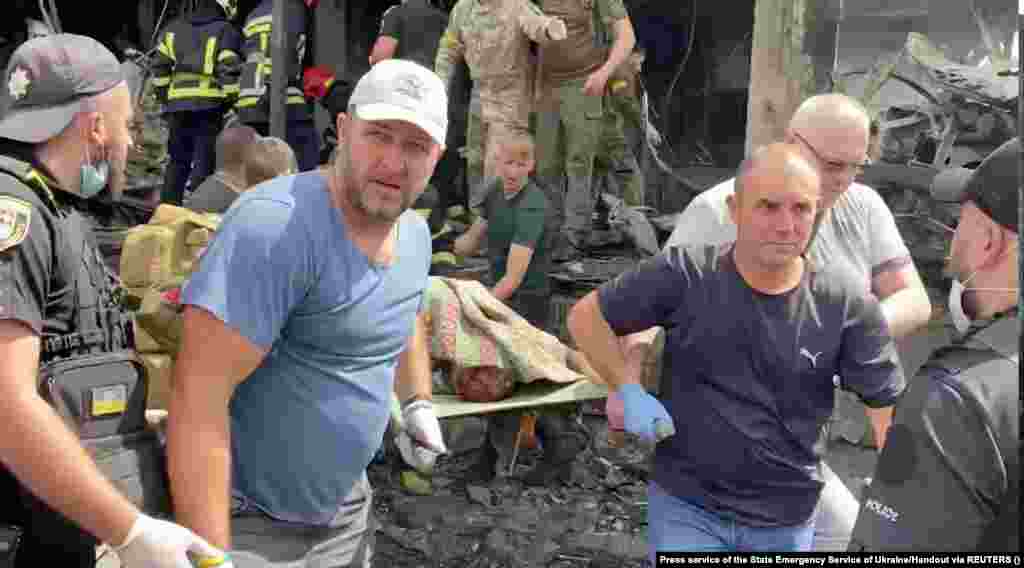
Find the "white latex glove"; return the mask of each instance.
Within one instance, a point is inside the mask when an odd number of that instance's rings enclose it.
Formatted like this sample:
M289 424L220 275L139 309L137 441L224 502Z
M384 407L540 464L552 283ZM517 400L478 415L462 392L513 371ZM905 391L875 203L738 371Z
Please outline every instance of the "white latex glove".
M546 27L546 31L549 38L555 41L559 41L564 40L567 36L567 28L565 23L559 18L552 18Z
M231 561L212 563L206 559L223 558L225 554L189 530L179 525L140 514L131 529L124 543L114 549L118 556L123 568L193 568L197 566L225 568L232 568ZM198 561L194 565L190 555Z
M416 400L405 406L402 410L403 429L398 434L396 442L402 456L406 463L421 473L428 474L432 473L434 465L438 456L447 452L438 420L431 401L423 400Z

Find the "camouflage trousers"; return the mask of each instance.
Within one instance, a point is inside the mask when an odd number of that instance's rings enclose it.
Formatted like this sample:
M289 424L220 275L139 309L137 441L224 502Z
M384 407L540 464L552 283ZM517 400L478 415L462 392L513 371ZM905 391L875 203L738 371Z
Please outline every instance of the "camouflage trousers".
M493 149L495 140L505 135L529 132L529 105L525 88L514 85L510 85L495 91L474 87L470 104L467 121L465 158L467 165L467 182L469 194L469 205L471 209L478 209L484 198L488 181L495 178Z
M561 83L548 92L539 107L536 127L538 175L549 191L549 200L553 206L564 236L574 245L583 245L591 229L591 219L595 205L593 183L595 158L599 150L604 122L604 108L603 97L585 96L582 90L585 83L585 77Z
M606 180L615 186L610 193L619 194L627 206L644 206L644 183L643 174L626 133L629 126L627 119L632 113L632 105L637 101L631 96L612 93L605 96L605 108L600 145L595 157L594 172L594 180Z

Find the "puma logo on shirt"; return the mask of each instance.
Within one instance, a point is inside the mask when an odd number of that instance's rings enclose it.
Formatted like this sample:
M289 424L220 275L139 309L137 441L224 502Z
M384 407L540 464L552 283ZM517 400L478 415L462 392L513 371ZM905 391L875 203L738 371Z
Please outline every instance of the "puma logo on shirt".
M821 354L823 352L820 352L813 354L805 348L800 348L800 354L808 359L811 363L812 367L816 368L817 359Z

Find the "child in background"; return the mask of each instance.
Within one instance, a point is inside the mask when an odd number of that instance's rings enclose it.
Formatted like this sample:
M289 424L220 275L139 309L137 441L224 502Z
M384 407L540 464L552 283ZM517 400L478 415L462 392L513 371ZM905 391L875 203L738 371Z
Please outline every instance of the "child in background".
M529 176L535 167L534 142L528 134L515 133L496 139L494 149L495 177L486 190L480 216L467 232L454 242L454 252L459 255L469 255L479 250L482 239L486 236L493 295L507 304L534 326L545 331L549 328L550 302L550 287L548 275L550 265L551 237L555 234L553 210L540 186ZM547 485L558 479L566 479L577 454L586 448L588 438L563 410L546 410L537 417L537 429L544 446L544 456L539 465L522 479L530 485ZM489 439L476 472L479 477L489 481L496 473L497 445L509 442L508 433L517 432L520 423L518 412L490 414L488 421Z
M478 250L485 235L491 264L492 294L510 306L537 328L547 330L550 304L550 286L547 275L549 271L552 210L544 192L530 176L535 164L533 139L527 134L512 134L496 141L495 154L495 177L490 183L481 206L481 215L468 231L454 242L454 250L457 255L469 256Z

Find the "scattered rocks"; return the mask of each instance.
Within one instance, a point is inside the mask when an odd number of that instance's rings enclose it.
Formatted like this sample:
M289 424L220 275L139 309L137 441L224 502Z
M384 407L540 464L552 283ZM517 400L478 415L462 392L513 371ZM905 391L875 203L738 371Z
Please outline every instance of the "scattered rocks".
M427 556L431 555L432 549L430 545L425 531L404 529L396 525L389 525L384 523L378 529L378 536L381 532L404 549Z
M488 488L479 486L471 486L466 486L466 491L468 496L471 501L482 505L489 508L493 503L493 496L491 492Z
M398 526L408 529L419 529L426 528L443 517L443 512L452 500L447 497L432 496L427 498L406 496L393 502L391 507L394 521Z
M381 529L377 552L377 564L399 567L454 567L467 568L540 566L640 567L645 554L646 497L622 497L634 488L642 489L645 484L614 460L599 456L596 449L605 433L599 429L593 430L596 443L577 457L570 482L538 487L525 486L519 478L534 466L541 454L531 451L520 453L515 472L504 469L490 482L474 481L470 472L483 451L471 447L483 441L483 432L476 429L479 425L470 420L455 427L443 426L448 434L463 436L462 441L477 439L439 461L432 481L433 495L411 495L399 484L404 467L397 458L370 467L370 477L375 489L375 507ZM645 503L635 507L634 500ZM593 416L595 422L604 420Z
M566 548L572 550L578 550L586 552L594 552L605 553L628 560L643 560L647 554L647 540L638 535L615 533L599 533L589 532L575 535L566 542Z

